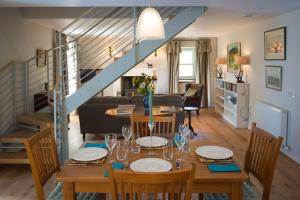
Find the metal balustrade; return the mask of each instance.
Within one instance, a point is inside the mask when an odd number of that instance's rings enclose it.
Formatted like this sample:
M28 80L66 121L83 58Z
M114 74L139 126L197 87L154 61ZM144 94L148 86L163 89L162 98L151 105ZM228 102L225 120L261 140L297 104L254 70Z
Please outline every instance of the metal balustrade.
M39 58L36 56L28 60L19 67L12 63L12 67L6 67L1 69L0 75L1 79L0 92L6 98L0 99L1 113L12 113L11 117L6 119L1 115L1 134L7 131L15 123L16 115L23 112L32 112L40 105L51 105L47 108L54 113L54 127L57 144L61 160L68 157L67 115L86 100L81 100L75 105L68 104L75 99L82 98L81 86L89 87L89 82L97 77L97 79L93 81L99 83L99 73L103 75L113 71L113 76L111 80L105 79L99 88L92 88L93 92L100 91L111 83L122 74L135 65L152 52L154 51L191 23L206 10L201 7L199 12L194 9L188 10L184 7L162 7L156 8L162 17L164 23L168 23L180 15L172 25L167 26L166 38L165 40L149 42L141 42L136 40L136 25L138 17L143 8L118 7L116 8L93 8L89 9L57 34L56 40L58 44L55 48L48 50ZM124 64L127 60L129 65L117 73L114 63L119 62ZM42 59L39 62L44 60L44 64L38 64L38 59ZM17 81L12 77L19 77ZM88 94L85 99L93 94ZM147 49L141 52L141 48ZM37 94L43 94L38 98ZM9 99L14 99L10 103ZM114 58L120 58L118 61Z

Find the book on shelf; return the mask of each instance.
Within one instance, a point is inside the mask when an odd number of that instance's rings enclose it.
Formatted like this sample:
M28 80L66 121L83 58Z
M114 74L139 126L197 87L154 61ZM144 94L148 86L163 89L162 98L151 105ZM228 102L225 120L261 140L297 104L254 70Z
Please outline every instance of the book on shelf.
M176 110L175 106L160 106L160 112L175 112Z
M117 113L119 114L128 115L132 114L135 109L135 105L133 104L127 104L123 105L118 105L117 109Z

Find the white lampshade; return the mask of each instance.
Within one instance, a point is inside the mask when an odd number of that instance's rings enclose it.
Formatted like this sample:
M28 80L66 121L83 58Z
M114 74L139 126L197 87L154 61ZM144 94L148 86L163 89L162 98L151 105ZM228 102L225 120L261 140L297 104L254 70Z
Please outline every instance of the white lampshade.
M147 40L164 39L165 37L165 32L163 22L161 17L159 13L153 8L148 7L150 8L145 8L140 15L137 26L137 39L140 40Z

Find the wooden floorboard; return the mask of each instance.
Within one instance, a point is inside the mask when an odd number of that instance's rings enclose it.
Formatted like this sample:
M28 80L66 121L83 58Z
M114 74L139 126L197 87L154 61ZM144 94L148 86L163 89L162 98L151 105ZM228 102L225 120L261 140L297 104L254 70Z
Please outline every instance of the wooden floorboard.
M200 133L211 139L221 141L224 145L233 149L238 163L243 165L243 162L249 138L249 130L245 129L236 129L219 118L212 110L202 110L199 116L193 115L192 122L195 131ZM26 165L0 165L0 200L32 200L36 199L35 195L35 191L31 174L30 167ZM299 195L300 187L300 165L299 165L287 157L281 154L277 165L272 188L271 196L270 200L296 200L300 199ZM70 131L69 135L70 141L70 151L77 149L82 143L82 137L80 133L79 126L78 117L74 115L71 115ZM46 187L44 192L49 193L54 186L54 179L52 179ZM254 181L256 186L256 190L260 193L262 188ZM96 138L92 135L87 135L87 140Z

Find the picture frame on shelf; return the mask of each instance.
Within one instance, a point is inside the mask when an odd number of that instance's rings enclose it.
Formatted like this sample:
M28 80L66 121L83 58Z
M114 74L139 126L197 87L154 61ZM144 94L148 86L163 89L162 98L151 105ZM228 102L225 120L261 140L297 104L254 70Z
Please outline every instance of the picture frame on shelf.
M282 91L282 66L265 65L265 76L266 88L272 89L280 91Z
M47 65L46 54L46 50L38 49L36 51L36 57L37 55L36 60L36 66L38 67L42 67Z
M227 47L227 72L234 73L235 73L239 72L240 66L240 65L235 64L235 57L237 56L241 56L241 44L240 42L236 42L236 43L229 44Z
M286 60L286 27L280 27L282 28L278 28L270 30L264 32L264 59L267 60Z

